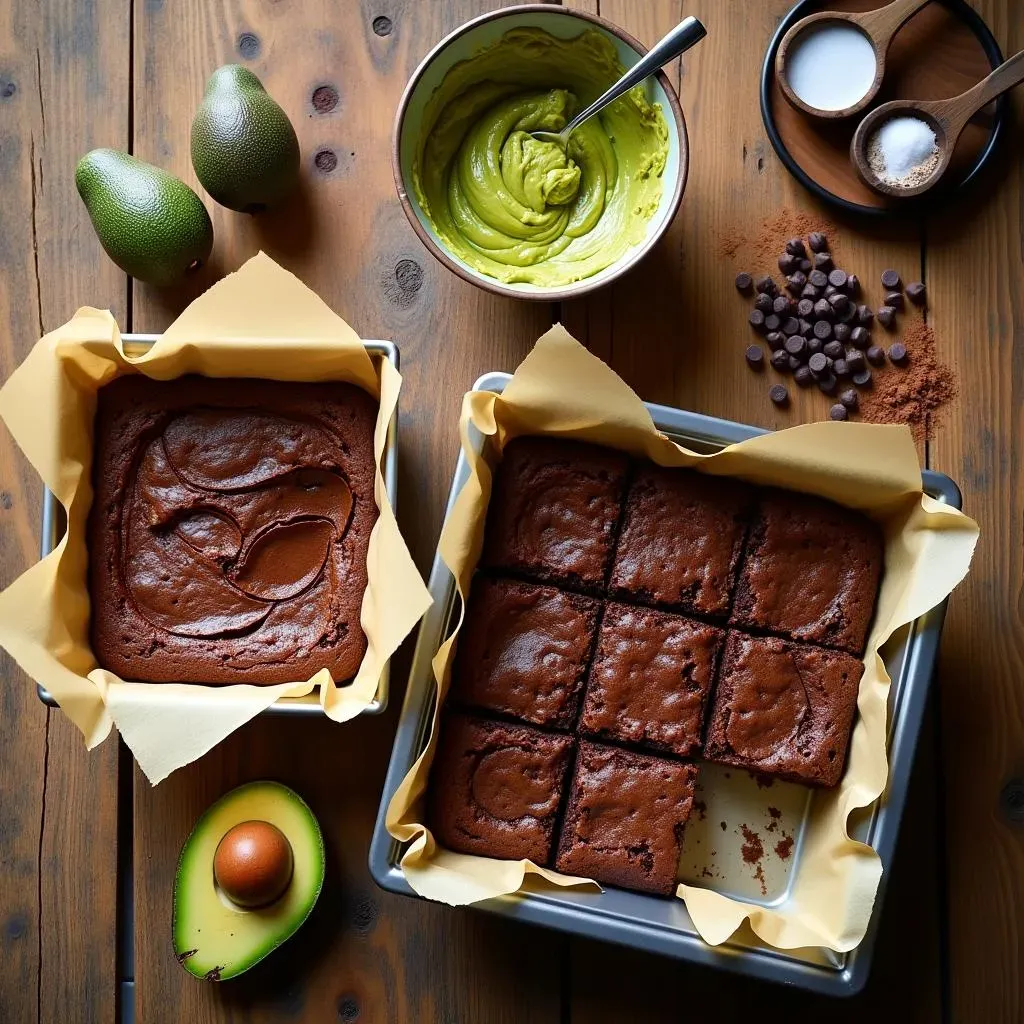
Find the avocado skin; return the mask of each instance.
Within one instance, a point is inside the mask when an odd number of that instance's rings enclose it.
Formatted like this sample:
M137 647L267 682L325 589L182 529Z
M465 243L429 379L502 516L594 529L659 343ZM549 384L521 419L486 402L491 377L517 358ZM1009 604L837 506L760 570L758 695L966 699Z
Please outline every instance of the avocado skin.
M172 284L208 260L213 244L213 230L210 218L200 198L188 185L172 175L121 151L101 147L88 153L76 165L75 183L103 247L113 262L128 274L141 281L159 285Z
M205 189L221 205L240 212L256 213L281 201L297 185L300 163L300 150L295 132L285 112L266 92L258 77L239 65L226 65L216 70L210 78L191 128L191 158L197 176Z

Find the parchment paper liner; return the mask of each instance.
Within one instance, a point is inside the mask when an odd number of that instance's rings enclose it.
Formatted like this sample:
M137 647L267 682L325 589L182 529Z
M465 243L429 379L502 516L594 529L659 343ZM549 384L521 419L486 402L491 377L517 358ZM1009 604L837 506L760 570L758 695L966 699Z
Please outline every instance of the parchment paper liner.
M876 800L886 782L886 702L890 681L877 650L894 631L942 601L967 572L979 530L973 520L923 494L916 451L907 428L832 422L800 426L733 445L711 456L689 452L658 433L641 401L611 369L586 351L559 325L543 336L518 369L502 395L466 393L459 427L470 473L443 531L438 547L464 599L480 552L492 474L486 456L478 456L469 441L472 429L485 434L496 453L516 434L556 434L612 446L667 466L697 466L701 471L814 493L865 511L884 525L886 537L885 576L867 652L847 770L838 788L816 794L791 895L783 904L768 908L745 903L701 887L680 884L677 889L702 937L713 945L726 941L747 918L759 938L781 949L821 945L840 952L853 948L865 934L880 876L881 864L874 850L846 836L849 813ZM565 876L526 861L513 862L453 853L439 848L423 821L422 799L436 744L437 710L428 746L400 785L387 810L387 828L394 838L411 843L401 862L407 879L418 894L456 906L519 890L528 874L536 874L559 886L597 883ZM457 628L433 660L441 707L447 689Z
M0 391L0 413L29 460L68 512L68 532L52 553L19 577L0 596L0 642L34 681L42 683L84 735L89 749L101 742L115 725L152 784L197 758L279 698L303 696L318 688L321 706L329 717L340 722L358 715L372 700L384 665L427 608L431 600L400 535L379 467L389 424L396 408L402 377L387 361L381 361L379 374L354 331L299 280L261 253L194 301L142 357L127 357L111 313L84 306L67 324L42 338ZM367 558L369 580L360 610L369 646L352 684L338 688L325 668L308 680L270 686L218 686L130 683L98 667L89 645L85 526L91 499L92 427L97 389L118 375L137 372L162 380L193 372L214 377L258 377L291 381L341 380L355 383L381 401L374 438L376 464L375 496L381 514L371 534Z

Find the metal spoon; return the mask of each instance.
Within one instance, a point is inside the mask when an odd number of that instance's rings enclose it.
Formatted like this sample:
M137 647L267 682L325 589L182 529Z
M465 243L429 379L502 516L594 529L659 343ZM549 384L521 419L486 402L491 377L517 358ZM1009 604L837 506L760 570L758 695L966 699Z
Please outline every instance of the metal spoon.
M559 132L533 131L529 133L533 138L557 144L564 150L571 134L584 122L652 74L664 65L703 39L707 30L697 18L690 16L683 20L657 43L632 67L602 95L578 115Z
M918 195L934 186L948 167L959 137L971 117L981 108L1008 90L1024 82L1024 51L1020 51L994 70L984 79L962 94L944 100L897 100L882 104L865 117L858 127L851 142L850 156L863 181L874 190L888 196L904 198ZM876 129L892 117L901 115L916 117L926 122L934 130L939 157L936 165L927 179L911 187L892 185L879 178L871 168L867 153L870 141Z

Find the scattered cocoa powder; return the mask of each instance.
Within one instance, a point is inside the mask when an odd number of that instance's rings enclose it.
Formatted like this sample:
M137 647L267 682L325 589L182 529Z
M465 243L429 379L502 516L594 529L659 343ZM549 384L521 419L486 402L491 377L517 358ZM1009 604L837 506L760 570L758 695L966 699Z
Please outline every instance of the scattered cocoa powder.
M707 807L706 803L702 800L693 800L693 809L699 816L699 820L705 820Z
M759 863L763 856L764 852L763 844L757 832L753 831L746 824L742 824L741 831L745 841L741 851L744 861L749 864L754 864Z
M788 859L792 852L794 841L792 836L787 835L775 845L775 852L779 858L783 860Z
M758 882L762 896L767 896L768 891L762 865L759 862L753 875Z
M907 349L909 356L907 365L899 369L888 368L874 374L874 387L861 396L860 408L862 417L871 422L886 424L908 424L917 442L930 440L945 405L957 396L958 387L955 375L951 368L938 360L934 331L922 319L916 318L907 322L900 339Z
M776 273L776 262L787 241L797 236L804 237L815 230L829 237L831 252L835 253L834 243L840 235L833 224L816 213L783 208L764 219L753 233L748 226L735 225L722 235L716 247L716 255L759 268L768 267L770 273Z
M756 783L759 789L766 788L771 788L774 783L774 778L770 776L758 773L749 773Z
M776 819L780 818L782 814L781 810L773 806L769 806L768 811L771 817Z
M727 828L727 823L723 820L724 821L720 821L720 827L724 832Z

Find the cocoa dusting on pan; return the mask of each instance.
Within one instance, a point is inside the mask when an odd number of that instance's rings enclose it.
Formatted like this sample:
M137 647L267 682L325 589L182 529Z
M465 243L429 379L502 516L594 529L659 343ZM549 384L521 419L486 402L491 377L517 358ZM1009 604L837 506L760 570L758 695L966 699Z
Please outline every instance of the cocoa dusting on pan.
M720 826L723 831L727 830L727 825L726 821L722 820L724 821L720 821Z
M762 896L767 896L767 886L762 866L759 862L753 875L758 882Z
M754 779L759 789L766 788L771 788L775 780L771 776L755 773L750 773L751 777Z
M753 831L745 823L741 827L741 831L745 841L741 851L744 861L749 864L759 864L764 854L764 850L762 842L757 832Z
M780 859L784 860L788 859L792 852L794 841L793 836L787 835L775 845L774 849L776 854Z
M937 358L934 331L921 319L915 318L906 325L899 340L906 346L909 356L907 366L900 368L889 366L874 375L874 387L861 395L860 408L863 419L880 424L905 424L909 426L917 443L930 440L945 405L957 397L958 387L954 371Z
M774 833L779 828L779 819L781 816L781 811L777 808L770 806L769 805L768 810L771 820L765 830L770 833Z
M699 820L703 821L706 817L707 804L702 800L695 800L693 803L693 809L699 816Z
M779 809L773 806L769 806L768 811L771 817L777 819L781 817L782 813Z

